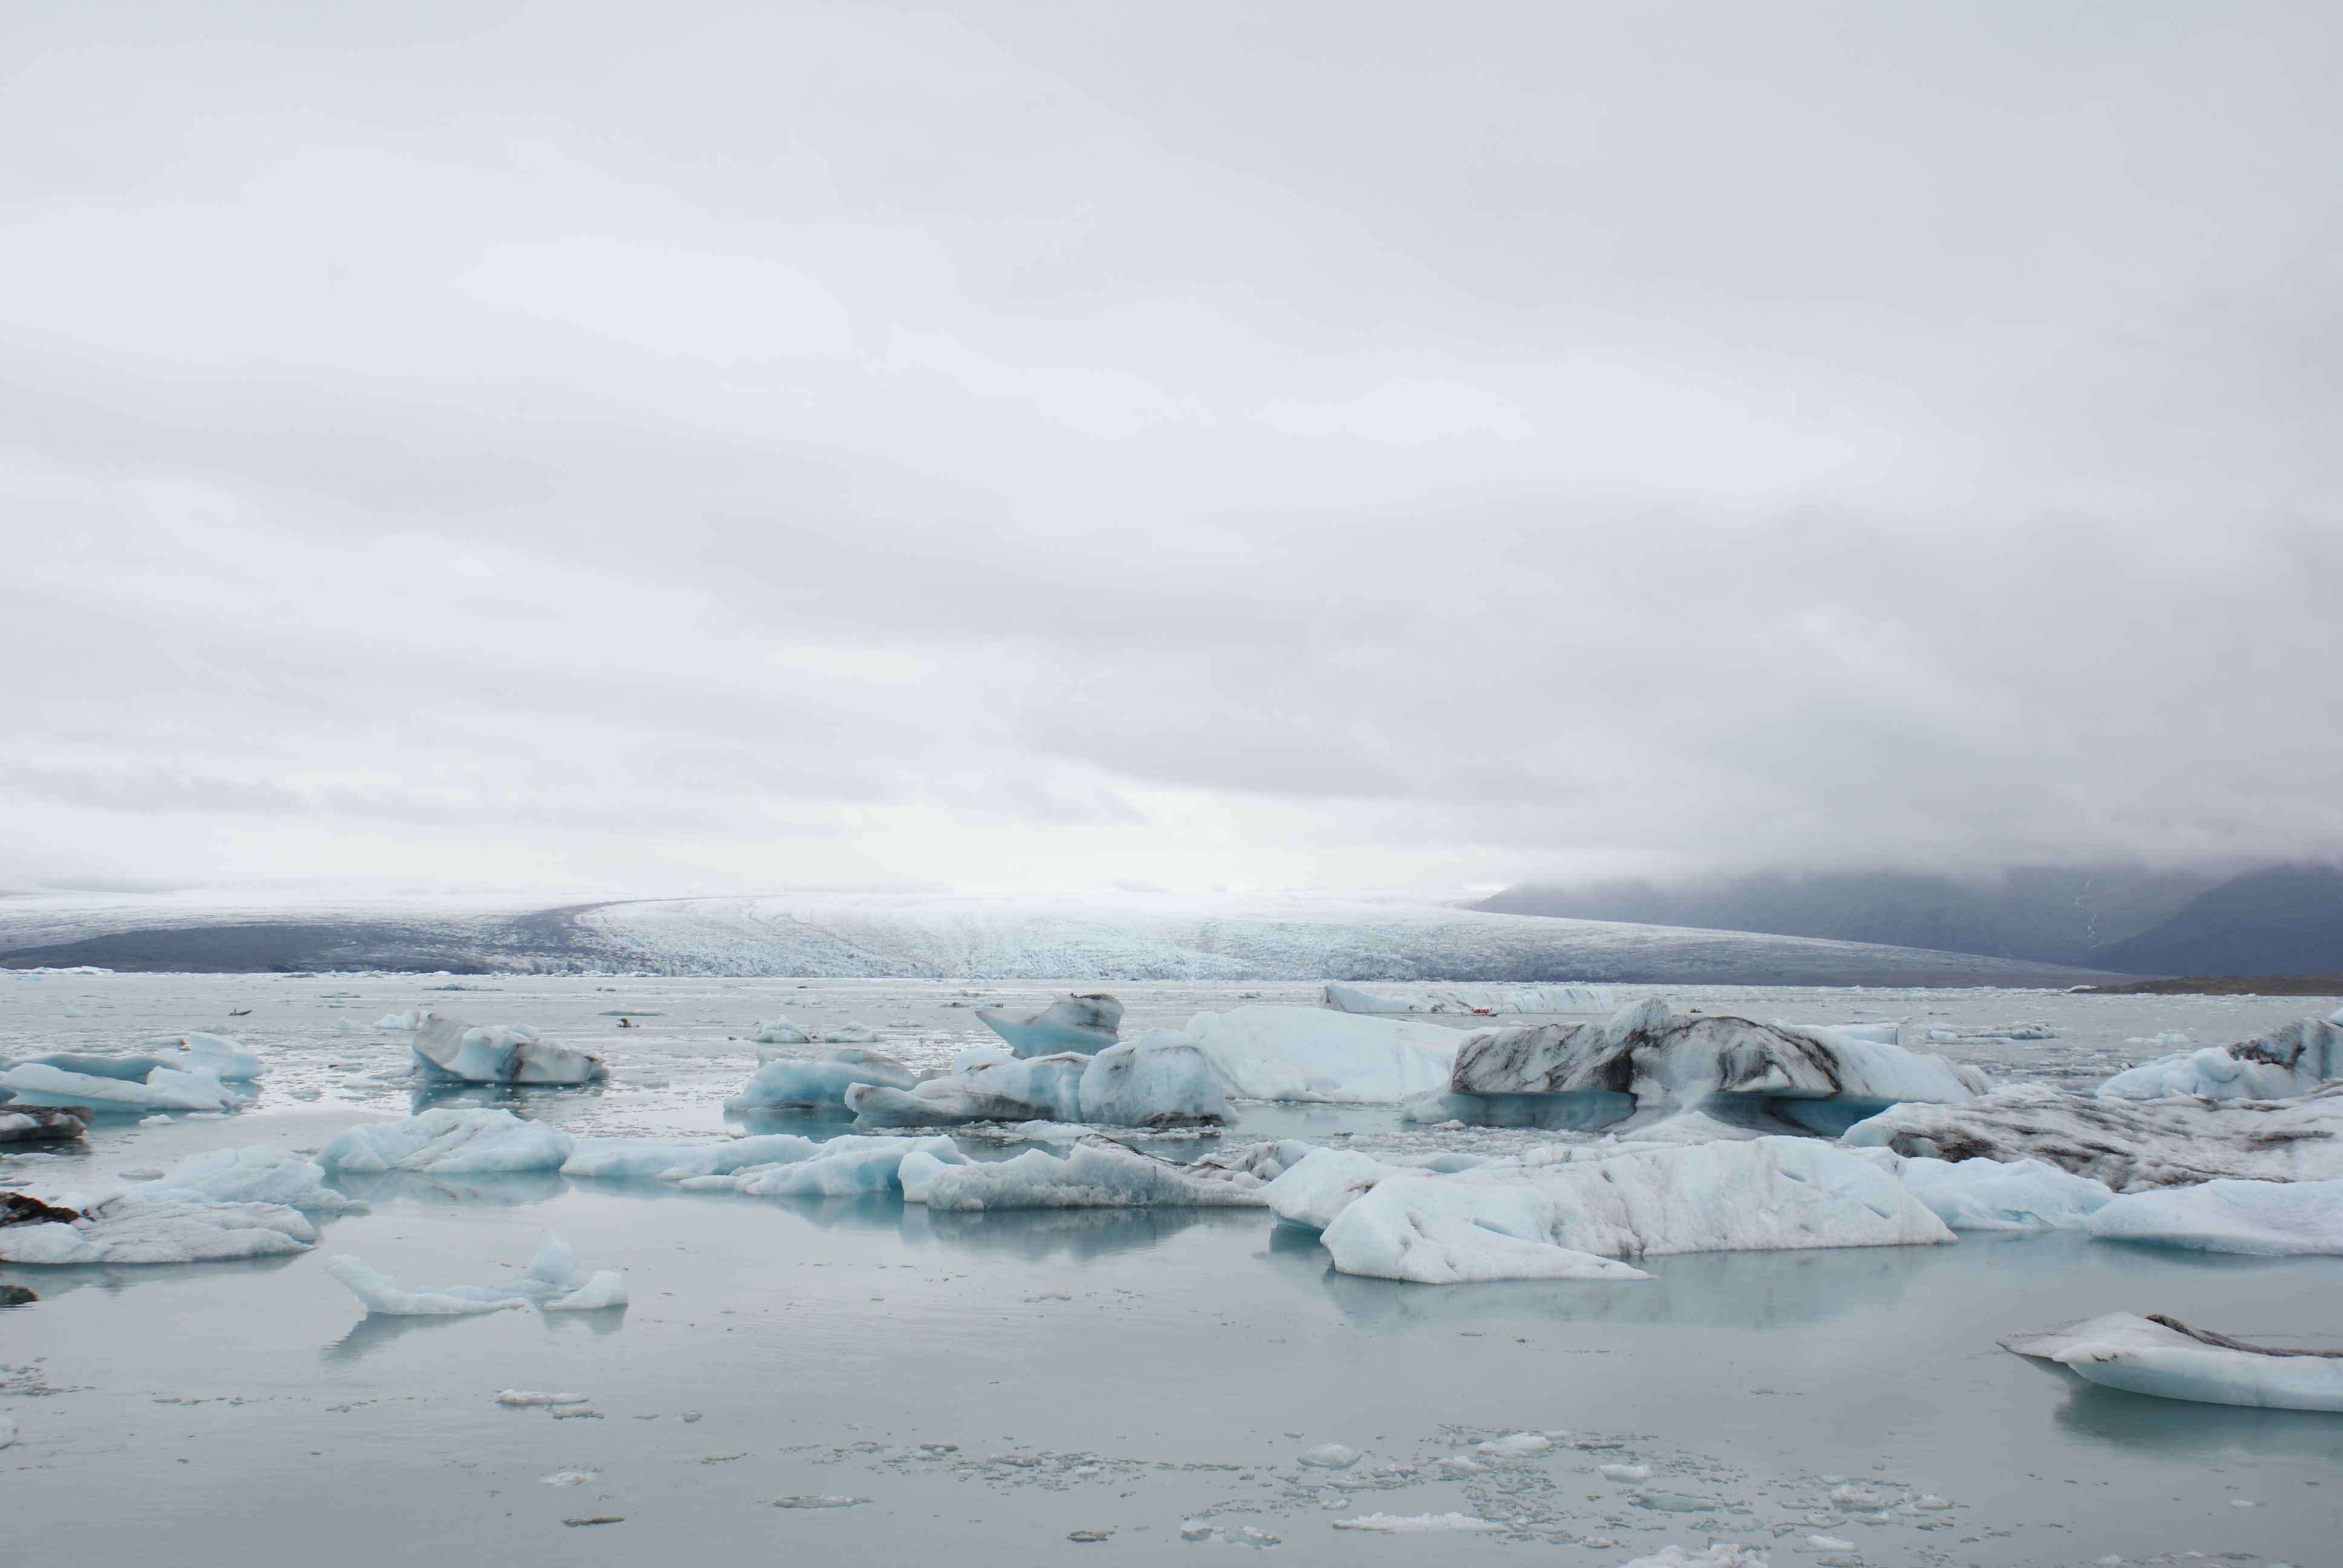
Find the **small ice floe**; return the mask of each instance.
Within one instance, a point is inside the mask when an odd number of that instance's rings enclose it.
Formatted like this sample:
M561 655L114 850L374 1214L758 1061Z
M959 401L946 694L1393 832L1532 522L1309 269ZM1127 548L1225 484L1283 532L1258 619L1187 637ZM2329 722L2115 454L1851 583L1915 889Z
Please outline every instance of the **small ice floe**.
M126 1114L140 1111L222 1111L236 1099L219 1076L193 1060L186 1071L154 1056L100 1058L59 1053L17 1062L0 1073L0 1091L10 1095L13 1107L43 1106L85 1108L99 1114Z
M472 1026L457 1020L431 1016L417 1029L412 1047L417 1062L427 1076L460 1081L527 1085L577 1085L606 1079L607 1066L600 1056L543 1040L534 1030L519 1025Z
M17 1440L18 1429L13 1421L4 1416L0 1416L0 1450L12 1446Z
M2116 1312L2060 1328L2006 1337L2000 1343L2017 1354L2058 1362L2091 1382L2139 1393L2199 1402L2310 1411L2343 1411L2343 1352L2255 1346L2209 1331L2196 1329L2164 1315Z
M780 1497L773 1500L771 1506L782 1509L839 1509L868 1504L871 1500L865 1498L830 1494L802 1494Z
M409 1291L354 1256L344 1254L328 1259L324 1267L358 1299L369 1312L395 1316L439 1316L469 1314L536 1306L543 1311L597 1310L628 1304L627 1278L622 1271L604 1271L588 1275L579 1268L575 1252L557 1232L548 1231L526 1274L508 1284L496 1286L422 1286Z
M598 1478L598 1473L591 1470L564 1470L553 1473L540 1478L541 1483L551 1486L567 1488L586 1484Z
M1362 1456L1362 1452L1338 1443L1329 1442L1315 1446L1296 1456L1296 1462L1310 1467L1330 1470L1344 1470L1356 1463Z
M1506 1525L1459 1513L1396 1515L1380 1513L1360 1515L1332 1522L1333 1528L1394 1533L1468 1533L1503 1532Z
M1109 993L1068 994L1040 1011L1019 1020L994 1010L977 1009L976 1017L1008 1043L1018 1055L1028 1058L1063 1052L1093 1053L1116 1044L1123 1010L1120 1001Z
M265 1065L259 1054L232 1037L202 1031L191 1031L182 1034L156 1037L139 1042L147 1050L165 1054L165 1060L188 1070L205 1072L226 1082L249 1081L261 1076Z
M1656 1553L1620 1564L1618 1568L1767 1568L1766 1561L1754 1549L1745 1549L1734 1543L1714 1543L1704 1551L1694 1552L1672 1544L1664 1545Z
M574 1141L568 1133L542 1122L524 1120L506 1111L437 1109L400 1121L365 1123L347 1129L327 1142L316 1158L326 1170L357 1172L422 1171L441 1175L474 1174L558 1170L569 1156Z
M314 1215L365 1212L365 1206L324 1185L326 1172L318 1163L299 1155L257 1146L213 1151L189 1159L169 1172L139 1173L146 1178L126 1193L139 1201L279 1203Z
M1544 1452L1553 1447L1552 1440L1538 1432L1517 1432L1496 1439L1481 1442L1473 1445L1473 1451L1479 1454L1498 1458L1514 1458Z
M625 1522L625 1516L589 1516L566 1518L561 1522L567 1527L587 1527L611 1524Z
M1258 1549L1271 1548L1282 1544L1281 1538L1252 1526L1241 1526L1234 1529L1198 1520L1189 1520L1182 1523L1180 1533L1182 1541Z
M1614 1463L1599 1466L1599 1473L1605 1479L1621 1483L1640 1483L1649 1480L1652 1473L1648 1466Z
M590 1396L581 1393L544 1392L505 1389L494 1396L495 1402L504 1406L528 1408L584 1404L590 1402Z

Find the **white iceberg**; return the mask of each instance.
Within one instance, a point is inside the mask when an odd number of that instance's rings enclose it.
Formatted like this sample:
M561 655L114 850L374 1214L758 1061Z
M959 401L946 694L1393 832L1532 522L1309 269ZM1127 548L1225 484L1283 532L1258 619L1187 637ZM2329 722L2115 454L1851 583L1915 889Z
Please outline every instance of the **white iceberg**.
M1159 1128L1222 1125L1227 1119L1227 1106L1220 1075L1201 1050L1187 1037L1173 1030L1157 1030L1135 1042L1111 1047L1091 1059L1079 1079L1079 1115L1058 1119L1111 1125Z
M1498 1164L1450 1174L1414 1174L1382 1181L1344 1207L1321 1235L1337 1270L1346 1273L1438 1283L1503 1279L1649 1277L1612 1260L1695 1251L1940 1243L1956 1238L1894 1175L1865 1159L1809 1139L1770 1138L1632 1151L1539 1166Z
M2055 1362L2094 1382L2135 1392L2197 1402L2305 1411L2343 1411L2343 1352L2258 1347L2177 1322L2167 1316L2116 1312L2061 1328L2010 1336L2000 1342L2016 1354Z
M1281 1223L1321 1232L1347 1207L1383 1181L1397 1176L1482 1169L1506 1162L1462 1152L1411 1157L1375 1157L1358 1151L1322 1148L1304 1144L1281 1146L1281 1156L1297 1148L1302 1152L1272 1174L1262 1195Z
M543 1040L533 1030L519 1025L470 1026L459 1020L432 1016L417 1028L413 1044L414 1057L427 1075L471 1082L534 1085L576 1085L606 1079L607 1068L600 1056Z
M2307 1019L2289 1023L2268 1034L2223 1046L2172 1054L2118 1073L2098 1086L2096 1094L2103 1098L2150 1100L2186 1095L2217 1101L2287 1099L2307 1094L2343 1076L2343 1027L2322 1019Z
M1262 1182L1245 1171L1187 1166L1141 1154L1103 1137L1083 1139L1062 1158L1035 1148L1004 1161L960 1163L940 1171L907 1171L903 1184L906 1201L923 1201L932 1210L963 1211L999 1210L1149 1207L1259 1207Z
M184 1034L158 1037L140 1042L150 1050L158 1049L173 1052L180 1059L176 1063L182 1070L206 1072L224 1082L249 1081L259 1077L265 1069L260 1056L232 1037L200 1031L190 1031Z
M2343 1179L2343 1084L2293 1100L2269 1102L2172 1099L2145 1101L2073 1093L2034 1083L2005 1086L1966 1104L1900 1104L1857 1123L1843 1135L1847 1145L1885 1147L1901 1155L1961 1161L1980 1157L1998 1161L2039 1159L2122 1192L2230 1177L2250 1181L2293 1181Z
M126 1189L126 1194L141 1202L227 1202L284 1205L312 1214L363 1213L365 1206L324 1185L325 1169L306 1157L260 1147L221 1149L194 1156L161 1178L136 1183Z
M419 1286L408 1290L351 1254L327 1258L324 1268L357 1297L368 1312L392 1316L465 1315L534 1306L545 1311L596 1310L628 1304L626 1277L622 1271L603 1271L588 1275L579 1266L574 1251L557 1232L548 1231L525 1274L508 1284L496 1286ZM500 1394L500 1403L537 1402L522 1397L506 1401ZM543 1402L568 1402L556 1397Z
M2115 1197L2092 1215L2087 1227L2092 1237L2208 1251L2264 1256L2343 1255L2343 1180L2279 1182L2217 1179L2198 1184Z
M96 1071L72 1070L42 1060L19 1062L0 1074L0 1090L8 1092L12 1102L30 1105L85 1106L96 1112L122 1114L159 1111L219 1111L227 1109L236 1099L217 1077L205 1070L184 1071L160 1063L148 1067L136 1080ZM142 1063L152 1058L132 1059Z
M502 1110L436 1109L403 1121L361 1124L347 1129L327 1142L316 1158L326 1170L367 1172L404 1171L451 1175L559 1170L573 1150L572 1135L542 1122L524 1120Z
M1123 1009L1119 1000L1109 993L1077 993L1061 998L1041 1010L1020 1020L995 1010L975 1010L975 1017L1003 1039L1019 1056L1041 1056L1069 1052L1091 1054L1116 1044Z
M273 1204L146 1200L126 1191L87 1206L52 1206L75 1217L0 1224L0 1262L58 1265L101 1264L163 1264L223 1261L297 1252L315 1244L316 1228L297 1209Z
M1459 1046L1469 1035L1443 1026L1298 1007L1249 1006L1221 1013L1199 1012L1179 1031L1203 1054L1234 1098L1284 1101L1392 1103L1447 1088Z
M1725 1015L1676 1015L1658 998L1623 1008L1609 1022L1508 1027L1473 1034L1458 1052L1449 1091L1481 1096L1629 1095L1638 1116L1650 1119L1718 1100L1761 1103L1787 1118L1834 1133L1856 1116L1900 1102L1964 1102L1991 1088L1982 1071L1892 1043L1893 1026L1838 1028L1758 1022ZM1813 1102L1830 1102L1827 1113Z
M1009 1122L1075 1121L1080 1117L1080 1084L1092 1060L1072 1052L1032 1058L1013 1057L980 1062L964 1072L914 1082L908 1090L880 1085L856 1086L848 1091L845 1103L863 1127L910 1127L948 1125L983 1121Z
M1482 1016L1543 1013L1611 1012L1616 1005L1608 988L1591 985L1547 984L1505 987L1444 987L1396 991L1385 990L1373 991L1343 982L1329 982L1322 989L1325 1007L1348 1013L1372 1015L1435 1014Z
M899 1169L914 1155L940 1164L964 1161L966 1157L948 1137L915 1139L851 1135L820 1143L804 1158L742 1168L730 1172L680 1178L678 1184L689 1191L724 1190L759 1197L842 1197L890 1191L899 1185Z
M763 1061L739 1091L722 1101L726 1111L797 1109L842 1109L847 1090L857 1083L905 1091L920 1081L917 1074L892 1059L860 1047L849 1047L821 1059L776 1058Z
M560 1168L563 1175L584 1178L683 1180L690 1177L729 1174L748 1167L807 1159L824 1146L813 1140L791 1134L769 1134L723 1140L673 1141L579 1137L573 1139L571 1151Z
M1860 1147L1848 1152L1873 1159L1892 1173L1952 1230L1980 1231L2037 1231L2082 1228L2115 1196L2101 1182L2073 1174L2046 1161L2029 1159L2004 1162L1977 1157L1954 1162L1926 1158L1908 1159L1879 1147Z

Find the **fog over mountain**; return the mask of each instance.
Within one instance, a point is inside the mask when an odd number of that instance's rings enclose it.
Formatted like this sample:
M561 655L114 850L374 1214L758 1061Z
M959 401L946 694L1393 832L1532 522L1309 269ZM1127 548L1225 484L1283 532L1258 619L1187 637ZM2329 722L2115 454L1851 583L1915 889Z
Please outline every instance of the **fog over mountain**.
M2343 548L2336 8L2203 0L2107 7L1647 5L70 5L35 0L10 10L0 180L0 533L8 585L0 627L0 883L256 883L670 892L893 882L1015 889L1497 886L1794 868L1926 873L2127 862L2209 877L2343 851L2343 686L2335 678Z

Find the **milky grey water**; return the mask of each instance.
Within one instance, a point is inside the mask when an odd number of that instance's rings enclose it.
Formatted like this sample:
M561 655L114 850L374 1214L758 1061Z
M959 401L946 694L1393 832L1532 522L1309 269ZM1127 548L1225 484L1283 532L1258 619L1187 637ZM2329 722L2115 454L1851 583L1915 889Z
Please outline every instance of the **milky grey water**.
M0 1314L0 1413L21 1432L0 1462L10 1561L51 1563L625 1562L689 1553L879 1564L934 1553L961 1563L1215 1559L1250 1527L1295 1563L1554 1562L1607 1568L1670 1541L1769 1543L1777 1563L2083 1564L2103 1558L2331 1563L2343 1527L2343 1418L2171 1403L2097 1388L1995 1348L1999 1333L2112 1310L2158 1311L2249 1336L2333 1336L2343 1312L2343 1261L2217 1260L2060 1238L1966 1238L1957 1246L1654 1259L1655 1282L1415 1286L1334 1275L1314 1241L1253 1211L936 1214L888 1199L779 1201L544 1176L475 1181L351 1181L372 1211L330 1221L315 1253L226 1266L0 1271L43 1299ZM107 1126L81 1161L7 1162L11 1178L166 1166L201 1146L313 1147L349 1121L410 1109L403 1092L363 1079L404 1049L397 1037L329 1034L336 1015L433 1000L411 980L38 977L5 986L5 1046L119 1044L162 1026L240 1029L277 1062L260 1103L227 1120ZM745 1023L789 1005L742 982L662 990L676 1021L588 1038L609 996L581 981L532 981L464 1000L482 1021L528 1021L619 1052L621 1083L604 1093L540 1092L514 1103L586 1131L720 1131L713 1099L746 1072ZM2060 1038L2036 1046L2054 1070L2162 1024L2206 1042L2310 1010L2001 993L1764 993L1759 1017L1938 1011L1956 1023L2056 1017ZM409 1282L488 1283L526 1261L547 1227L561 1230L588 1266L628 1269L634 1304L616 1312L369 1320L319 1263L348 1251ZM934 987L850 998L908 1054L941 1054L970 1026ZM1387 1112L1261 1110L1255 1131L1357 1128L1363 1143L1392 1135ZM1505 1526L1491 1533L1374 1534L1337 1521L1454 1512ZM497 1406L505 1387L587 1393L595 1417ZM1538 1452L1439 1466L1481 1439L1546 1433ZM1184 986L1135 1002L1167 1014L1235 1000ZM1309 1470L1295 1456L1329 1441L1365 1452L1347 1471ZM1601 1464L1648 1468L1640 1483L1604 1479ZM860 1500L828 1509L773 1505L806 1497Z

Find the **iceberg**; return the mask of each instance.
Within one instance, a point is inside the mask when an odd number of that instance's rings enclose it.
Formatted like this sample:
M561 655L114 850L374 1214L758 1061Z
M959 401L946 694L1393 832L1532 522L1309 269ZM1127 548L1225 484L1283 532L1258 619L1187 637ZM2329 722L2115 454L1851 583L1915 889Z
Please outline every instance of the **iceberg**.
M1132 1043L1112 1046L1091 1059L1079 1078L1079 1115L1061 1120L1124 1126L1157 1128L1223 1125L1227 1119L1227 1105L1220 1076L1203 1053L1184 1034L1158 1029Z
M825 1059L775 1058L762 1062L739 1092L722 1101L727 1112L781 1109L844 1109L846 1091L856 1083L907 1091L919 1081L918 1076L903 1065L876 1051L850 1047L834 1051Z
M199 1031L152 1039L140 1042L150 1049L158 1048L175 1052L180 1060L174 1064L185 1070L204 1071L225 1082L249 1081L261 1076L264 1065L259 1056L231 1037Z
M803 1044L811 1042L811 1037L808 1031L786 1017L778 1017L759 1023L749 1038L755 1042L771 1044Z
M1282 1224L1322 1232L1349 1204L1387 1178L1414 1173L1444 1173L1491 1167L1501 1163L1487 1157L1459 1153L1425 1156L1377 1158L1360 1151L1300 1144L1301 1158L1288 1160L1282 1170L1272 1172L1262 1196L1272 1213ZM1280 1150L1282 1158L1294 1145Z
M1040 1056L1068 1052L1091 1054L1117 1043L1123 1008L1111 993L1071 993L1056 1000L1048 1007L1023 1019L1014 1019L996 1010L975 1010L974 1016L998 1035L1020 1056Z
M0 1091L8 1091L11 1104L85 1107L99 1114L129 1114L159 1111L219 1111L227 1109L236 1099L216 1076L203 1070L183 1071L160 1062L148 1066L135 1078L102 1071L71 1070L37 1060L19 1062L0 1074ZM115 1059L123 1065L153 1063L153 1058ZM104 1060L84 1058L78 1060L85 1068Z
M2165 1315L2116 1312L2063 1327L2009 1336L1999 1342L2014 1353L2057 1362L2093 1382L2143 1394L2206 1403L2310 1411L2343 1411L2343 1352L2262 1348L2187 1325Z
M1221 1013L1199 1012L1179 1031L1203 1054L1233 1098L1305 1102L1393 1103L1447 1089L1460 1043L1472 1036L1443 1026L1298 1007L1249 1006Z
M437 1109L400 1121L367 1123L347 1129L327 1142L316 1158L325 1170L363 1172L402 1171L449 1175L559 1170L574 1147L571 1135L544 1123L521 1119L504 1110Z
M931 1210L952 1211L1028 1209L1068 1209L1169 1206L1259 1207L1262 1202L1261 1181L1244 1171L1188 1166L1142 1154L1095 1134L1081 1141L1062 1158L1035 1148L1004 1161L960 1163L942 1170L907 1171L903 1185L907 1201L922 1201Z
M1976 1156L2005 1162L2031 1157L2099 1181L2117 1193L2226 1178L2269 1181L2343 1180L2343 1085L2333 1085L2294 1100L2265 1102L2173 1099L2144 1101L2068 1092L2039 1084L2006 1085L1966 1104L1901 1103L1848 1128L1842 1140L1848 1145L1888 1148L1899 1154L1965 1161Z
M534 1307L546 1311L595 1310L628 1304L626 1277L621 1271L603 1271L588 1275L579 1268L574 1251L557 1232L548 1231L524 1276L505 1286L418 1286L409 1291L353 1255L342 1254L327 1259L324 1268L356 1296L368 1312L392 1316L449 1316Z
M2216 1101L2288 1099L2308 1093L2343 1076L2343 1027L2326 1020L2306 1018L2257 1038L2213 1048L2175 1053L2116 1074L2097 1088L2097 1097L2147 1101L2184 1095Z
M1745 1102L1815 1131L1835 1133L1863 1115L1899 1102L1964 1102L1991 1088L1983 1072L1845 1028L1760 1023L1726 1015L1675 1015L1663 1000L1653 999L1623 1009L1606 1023L1508 1027L1473 1034L1458 1051L1449 1093L1499 1097L1626 1094L1637 1116L1650 1118L1713 1101Z
M412 1048L417 1062L428 1076L471 1082L539 1085L577 1085L606 1079L608 1070L600 1056L542 1040L532 1029L516 1025L471 1027L459 1020L430 1016L417 1028Z
M1951 1230L1982 1231L2037 1231L2082 1228L2115 1197L2104 1184L2039 1160L2026 1159L2004 1162L1976 1157L1956 1162L1924 1157L1908 1159L1879 1147L1850 1148L1859 1157L1870 1157L1893 1174Z
M1540 1165L1502 1163L1448 1174L1418 1173L1381 1181L1342 1208L1321 1235L1341 1272L1433 1283L1526 1278L1647 1278L1614 1259L1696 1251L1941 1243L1956 1239L1946 1226L1893 1175L1868 1160L1811 1140L1766 1136L1753 1141L1634 1151Z
M1081 1084L1092 1059L1071 1052L1033 1058L1011 1057L980 1063L960 1074L918 1081L907 1091L879 1085L857 1085L847 1091L846 1103L861 1127L910 1127L948 1125L983 1121L1014 1122L1036 1121L1070 1121L1080 1118Z
M2207 1251L2263 1256L2343 1255L2343 1180L2279 1182L2217 1179L2195 1185L2114 1197L2089 1218L2088 1230L2093 1238L2134 1241Z
M915 1156L935 1164L959 1164L967 1158L948 1137L916 1139L850 1135L815 1145L813 1153L801 1159L739 1169L730 1173L680 1178L678 1184L688 1190L726 1190L758 1197L845 1197L889 1191L900 1186L900 1168Z
M629 1140L587 1137L573 1138L571 1151L559 1169L565 1176L606 1179L652 1179L679 1181L691 1177L729 1174L753 1166L808 1159L825 1146L813 1140L791 1134L769 1134L716 1141Z
M276 1204L194 1201L123 1192L82 1209L18 1201L0 1220L0 1262L54 1265L178 1263L233 1260L301 1251L316 1242L315 1226L297 1210Z
M215 1150L191 1158L164 1177L130 1185L125 1193L136 1201L187 1203L225 1202L281 1205L313 1214L365 1212L365 1206L324 1185L325 1169L305 1157L260 1147Z
M1329 981L1322 991L1324 1007L1349 1013L1373 1015L1417 1014L1489 1015L1613 1011L1615 1004L1607 987L1553 984L1500 988L1480 987L1448 987L1397 992L1370 991L1354 985Z
M15 1103L0 1103L0 1143L70 1141L85 1137L92 1111L84 1106L41 1106Z

